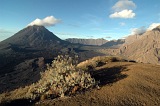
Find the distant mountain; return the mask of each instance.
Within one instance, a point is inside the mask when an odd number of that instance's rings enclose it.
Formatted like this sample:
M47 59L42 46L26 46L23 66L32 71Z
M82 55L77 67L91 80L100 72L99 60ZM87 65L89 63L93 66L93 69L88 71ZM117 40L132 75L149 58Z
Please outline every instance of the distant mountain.
M127 57L131 59L133 59L139 62L149 63L158 64L160 63L160 26L157 27L150 31L145 32L145 33L139 36L138 35L138 39L134 39L134 41L133 42L128 44L124 44L120 49L120 54L122 54L122 55Z
M71 43L81 44L86 45L97 45L98 46L106 43L107 41L108 43L108 40L101 38L103 39L85 39L73 38L69 38L65 40Z
M47 30L44 26L39 26L33 25L35 26L29 26L23 29L9 38L1 42L0 43L0 48L4 47L2 46L11 45L9 46L13 45L18 46L29 47L40 48L53 47L60 44L61 42L62 44L62 40L55 35L51 32Z
M9 38L1 42L0 43L0 74L3 73L5 73L12 72L15 66L20 63L27 59L31 59L39 57L43 57L46 59L52 59L60 53L69 43L65 41L62 40L55 35L44 27L45 26L28 26L15 34ZM65 50L64 52L66 52Z
M104 44L100 45L103 47L113 48L117 48L121 46L121 45L125 43L125 39L120 39L116 40L113 40L109 41Z

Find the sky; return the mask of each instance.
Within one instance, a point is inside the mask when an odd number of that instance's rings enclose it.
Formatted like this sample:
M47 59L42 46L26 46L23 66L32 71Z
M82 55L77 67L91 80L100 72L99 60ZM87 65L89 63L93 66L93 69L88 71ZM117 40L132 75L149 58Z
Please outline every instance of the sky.
M28 26L37 25L41 25L45 26L48 30L52 32L60 38L62 39L71 38L92 38L96 39L99 38L103 38L108 40L115 39L120 39L125 37L129 35L144 33L144 32L152 29L159 25L160 25L160 0L0 0L0 41L1 41L13 35L22 29Z

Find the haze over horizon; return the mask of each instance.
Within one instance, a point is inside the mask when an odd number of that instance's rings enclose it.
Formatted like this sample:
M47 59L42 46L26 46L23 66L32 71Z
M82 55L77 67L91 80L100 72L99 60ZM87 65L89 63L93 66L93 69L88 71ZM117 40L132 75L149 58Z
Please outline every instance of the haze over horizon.
M62 39L71 38L104 38L108 40L113 39L119 39L131 34L137 34L145 32L146 30L150 30L160 24L160 5L158 0L99 0L101 1L93 0L80 0L82 1L74 0L44 0L46 1L40 0L16 0L12 1L6 0L0 0L0 16L1 14L0 21L0 41L1 41L11 36L20 30L30 25L42 25L44 26L60 38Z

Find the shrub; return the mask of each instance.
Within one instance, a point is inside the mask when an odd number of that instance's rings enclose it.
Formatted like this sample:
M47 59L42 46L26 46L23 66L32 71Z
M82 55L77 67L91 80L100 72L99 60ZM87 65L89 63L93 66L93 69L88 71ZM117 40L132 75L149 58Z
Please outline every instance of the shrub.
M76 67L77 61L76 57L74 61L73 58L72 58L66 55L65 56L59 55L58 57L53 60L51 65L48 64L47 67L46 71L41 73L41 79L35 84L33 84L29 91L30 92L31 92L30 98L34 99L39 98L43 99L48 98L62 97L66 95L70 95L75 93L77 91L87 89L92 87L95 85L95 81L93 77L92 79L91 76L88 72L84 71L81 69Z
M109 62L117 62L122 61L124 60L119 57L104 56L98 56L96 57L92 57L94 58L85 61L78 64L77 67L78 67L84 70L88 70L89 68L90 67L94 69L94 68L102 66Z

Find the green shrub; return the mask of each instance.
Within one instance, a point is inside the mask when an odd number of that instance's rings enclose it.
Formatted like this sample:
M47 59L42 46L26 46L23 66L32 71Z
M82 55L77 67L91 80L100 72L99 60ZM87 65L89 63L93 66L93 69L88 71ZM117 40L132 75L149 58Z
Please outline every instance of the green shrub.
M83 70L76 67L77 59L73 60L71 57L64 55L66 56L59 55L58 57L53 60L51 65L48 64L47 66L47 70L45 72L41 73L41 79L35 84L33 84L29 91L30 92L30 98L34 99L39 98L43 99L48 98L62 97L66 95L70 95L75 93L77 91L87 89L92 87L95 85L95 81L93 77L92 79L91 76L88 72L84 71Z

